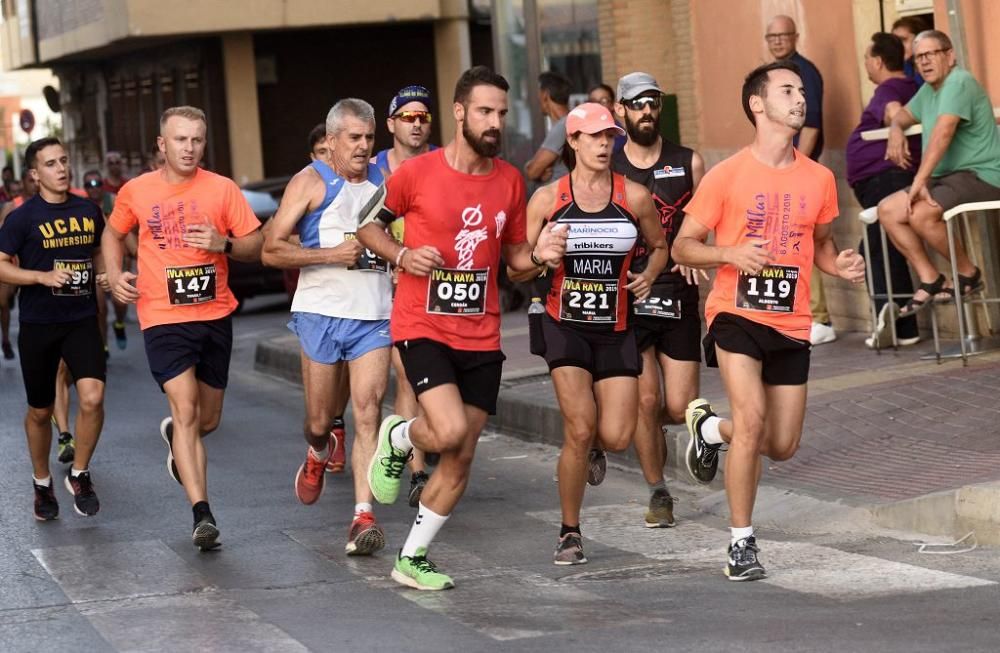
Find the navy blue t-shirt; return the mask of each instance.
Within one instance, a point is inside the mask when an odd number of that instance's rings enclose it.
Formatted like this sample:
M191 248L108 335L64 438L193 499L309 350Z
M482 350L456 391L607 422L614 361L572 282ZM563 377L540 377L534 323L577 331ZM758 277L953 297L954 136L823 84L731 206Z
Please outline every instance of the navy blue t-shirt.
M71 280L61 288L50 288L40 284L21 286L18 314L22 323L47 324L71 322L97 315L97 306L95 296L95 254L98 250L105 222L100 208L89 200L72 195L64 203L50 204L37 194L9 214L0 230L0 252L17 257L21 269L48 272L58 265L71 273Z
M810 156L812 160L818 160L823 150L824 144L823 121L822 111L823 107L823 79L815 65L796 51L788 59L797 64L800 71L806 97L806 114L804 126L819 129L818 136L815 147ZM798 134L794 139L794 145L798 145Z

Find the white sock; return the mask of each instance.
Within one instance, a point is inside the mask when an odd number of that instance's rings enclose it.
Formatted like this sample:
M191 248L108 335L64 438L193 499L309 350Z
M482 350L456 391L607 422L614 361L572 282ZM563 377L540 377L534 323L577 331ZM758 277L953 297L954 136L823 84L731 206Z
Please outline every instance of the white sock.
M51 487L51 476L46 477L43 479L39 479L33 476L33 480L36 485L44 487Z
M731 544L734 545L741 540L743 540L753 536L754 530L752 526L746 527L731 527Z
M329 446L327 445L320 449L310 446L310 452L315 459L322 461L329 457Z
M367 502L362 503L356 503L354 510L355 517L359 516L363 512L372 512L373 508L372 504Z
M90 469L79 470L72 466L71 471L71 476L75 478L84 473L88 473Z
M439 515L429 509L421 502L419 506L417 515L400 553L401 557L413 557L419 548L429 548L430 544L448 518L448 515Z
M719 426L722 420L717 416L710 416L703 421L700 428L700 432L703 439L707 444L723 444L724 441L721 435Z
M413 446L409 438L409 432L410 426L415 418L399 424L390 430L390 442L395 448L408 453L412 450Z

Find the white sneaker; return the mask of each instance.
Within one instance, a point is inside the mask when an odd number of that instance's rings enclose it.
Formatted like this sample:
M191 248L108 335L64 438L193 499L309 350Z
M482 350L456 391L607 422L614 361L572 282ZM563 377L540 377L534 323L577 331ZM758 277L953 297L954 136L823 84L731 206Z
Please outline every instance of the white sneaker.
M832 326L814 322L812 323L810 339L811 344L815 346L832 342L836 340L837 338L836 332Z
M910 346L919 343L921 340L920 335L908 338L897 338L897 343L899 347ZM871 349L875 349L875 344L874 337L870 336L864 341L867 348ZM891 347L891 338L887 338L885 344L880 343L879 348L884 349Z

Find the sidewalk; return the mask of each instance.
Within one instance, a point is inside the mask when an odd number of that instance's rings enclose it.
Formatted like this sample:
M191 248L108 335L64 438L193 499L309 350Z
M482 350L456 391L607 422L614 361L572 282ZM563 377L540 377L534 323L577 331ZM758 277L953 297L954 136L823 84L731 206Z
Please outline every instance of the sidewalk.
M766 465L765 479L768 484L833 502L870 507L884 525L947 535L961 528L962 505L969 503L967 486L1000 481L1000 351L971 358L965 369L959 361L921 361L919 356L932 350L930 341L903 350L878 354L863 347L864 334L842 333L836 342L813 348L807 413L801 446L793 460ZM507 356L497 415L491 418L490 427L527 440L561 445L561 418L544 361L528 352L527 315L518 313L503 315L503 349ZM295 336L283 335L257 343L256 369L299 383L299 350ZM1000 483L976 489L977 510L995 524L996 540L1000 544ZM727 415L727 406L718 370L703 367L701 395L710 401L720 414ZM669 450L673 475L687 480L678 453L682 454L688 438L684 425L670 427ZM629 466L638 465L632 449L611 459ZM980 541L993 539L984 533Z

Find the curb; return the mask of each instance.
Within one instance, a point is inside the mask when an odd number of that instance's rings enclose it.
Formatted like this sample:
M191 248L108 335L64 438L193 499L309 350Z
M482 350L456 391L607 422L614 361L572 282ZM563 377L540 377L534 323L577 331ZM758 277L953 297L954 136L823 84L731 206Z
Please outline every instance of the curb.
M966 486L956 489L938 492L890 504L872 507L870 510L876 523L884 527L952 537L957 540L973 530L979 544L1000 545L1000 481Z

